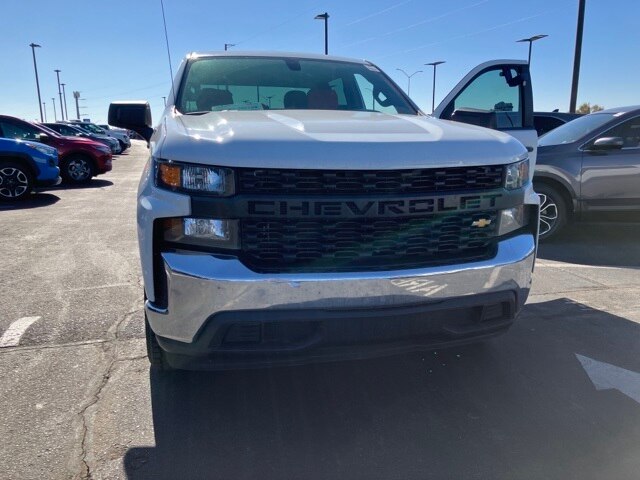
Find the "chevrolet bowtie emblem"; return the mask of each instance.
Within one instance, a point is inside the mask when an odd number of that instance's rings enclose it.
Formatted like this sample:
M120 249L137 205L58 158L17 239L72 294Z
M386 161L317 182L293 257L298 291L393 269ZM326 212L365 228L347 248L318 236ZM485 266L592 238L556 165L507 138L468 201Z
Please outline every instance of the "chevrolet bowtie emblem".
M491 224L491 219L486 219L482 218L478 220L477 220L472 223L472 226L482 228L487 226Z

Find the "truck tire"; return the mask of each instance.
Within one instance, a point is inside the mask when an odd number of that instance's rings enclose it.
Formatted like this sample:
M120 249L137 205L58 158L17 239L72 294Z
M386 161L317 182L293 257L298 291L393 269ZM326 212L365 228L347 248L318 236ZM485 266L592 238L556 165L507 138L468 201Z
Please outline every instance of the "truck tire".
M84 184L91 180L94 175L93 161L88 156L80 154L72 155L65 159L61 164L61 175L66 182L72 184Z
M30 171L26 166L16 162L8 161L10 162L0 162L0 200L5 201L18 201L27 198L33 189L33 177Z
M147 352L148 358L152 368L155 368L161 371L168 371L172 369L166 360L164 351L161 348L157 341L156 335L151 328L145 314L145 332Z
M561 193L554 188L545 183L534 185L534 189L540 198L540 223L539 240L544 241L548 240L556 235L564 226L567 222L568 218L568 210L566 202Z

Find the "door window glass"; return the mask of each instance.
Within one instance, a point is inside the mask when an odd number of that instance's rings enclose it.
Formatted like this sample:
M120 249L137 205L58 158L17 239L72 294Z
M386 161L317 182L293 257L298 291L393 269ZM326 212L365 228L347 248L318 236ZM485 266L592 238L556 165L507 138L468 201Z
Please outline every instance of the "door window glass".
M640 117L635 117L620 124L614 127L603 134L599 137L621 137L624 141L623 148L640 148Z
M27 124L16 124L12 122L0 122L0 127L2 130L4 138L9 138L27 140L31 140L38 141L40 132L38 129Z
M523 124L523 112L521 102L521 89L522 81L517 71L511 68L502 68L487 71L475 78L455 99L449 113L451 119L497 129L522 128Z

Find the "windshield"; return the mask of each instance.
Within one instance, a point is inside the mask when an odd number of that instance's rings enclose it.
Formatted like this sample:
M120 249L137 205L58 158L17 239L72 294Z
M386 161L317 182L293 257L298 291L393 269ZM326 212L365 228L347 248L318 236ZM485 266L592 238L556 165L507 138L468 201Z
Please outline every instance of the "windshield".
M101 134L104 132L102 129L92 124L87 123L83 123L77 125L81 125L83 129L92 133Z
M573 143L587 134L610 121L614 116L614 114L597 113L583 116L562 125L540 137L539 142L539 146L546 146Z
M385 75L375 66L348 62L310 59L257 57L214 57L198 59L188 65L177 103L177 109L183 113L199 113L228 110L288 110L292 109L368 111L377 111L389 113L417 114L417 112Z

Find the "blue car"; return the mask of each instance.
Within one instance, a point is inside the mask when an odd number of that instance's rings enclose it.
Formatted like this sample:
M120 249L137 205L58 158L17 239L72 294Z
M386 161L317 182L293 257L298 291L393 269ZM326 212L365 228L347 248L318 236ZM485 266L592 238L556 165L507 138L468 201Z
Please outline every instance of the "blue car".
M0 200L11 201L19 200L27 197L34 188L57 185L61 182L60 171L58 165L58 151L54 148L37 142L0 138Z

